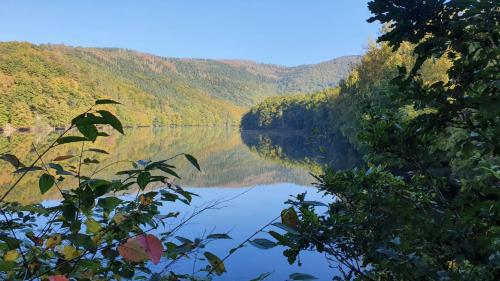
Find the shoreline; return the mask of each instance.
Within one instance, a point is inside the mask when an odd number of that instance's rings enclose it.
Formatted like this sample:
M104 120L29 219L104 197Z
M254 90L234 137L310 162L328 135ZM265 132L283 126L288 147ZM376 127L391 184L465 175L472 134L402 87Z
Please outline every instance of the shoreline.
M16 128L9 126L4 128L0 127L0 136L9 136L13 134L19 134L42 133L61 132L65 131L68 127L22 127ZM196 128L202 127L207 128L229 128L240 129L239 125L214 124L215 125L164 125L160 126L148 125L131 125L123 126L124 129L130 129L149 128L153 129L160 128L187 128L191 127ZM103 128L103 126L98 126L98 128Z

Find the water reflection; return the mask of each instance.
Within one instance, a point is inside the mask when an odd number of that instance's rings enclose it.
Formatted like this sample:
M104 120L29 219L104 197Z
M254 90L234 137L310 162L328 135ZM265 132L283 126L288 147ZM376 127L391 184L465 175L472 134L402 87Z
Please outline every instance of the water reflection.
M339 133L328 136L314 136L308 135L298 132L290 132L254 131L244 131L241 133L243 142L253 151L265 159L280 162L283 166L294 167L302 167L310 170L313 172L319 172L323 167L328 166L337 169L349 169L358 166L362 164L361 158L359 154Z
M95 147L107 150L110 155L97 155L89 154L88 157L95 157L101 162L100 167L116 161L146 159L155 160L164 159L181 152L189 153L197 157L202 168L202 172L195 171L186 161L174 161L178 173L183 178L177 182L186 187L242 187L283 182L289 182L301 185L309 185L312 180L307 170L302 167L291 167L262 157L244 144L239 131L233 128L147 128L131 129L127 131L125 136L114 134L87 147ZM37 152L42 150L58 136L54 132L42 134L15 134L11 136L0 135L0 153L12 153L27 164L34 160ZM58 193L55 189L42 196L38 189L38 174L34 173L27 176L8 198L11 201L26 203L58 198ZM0 192L4 191L19 176L12 173L14 169L7 163L0 160ZM64 145L45 157L46 163L59 155L78 155L81 148L79 144L73 145ZM128 168L130 164L126 163L118 163L105 170L97 175L106 178L114 178L114 172L121 168ZM100 165L89 165L82 168L84 176L90 174ZM76 157L67 161L67 165L75 165L79 162ZM65 187L70 188L73 182L65 182Z
M153 160L165 159L180 152L189 153L197 157L202 168L202 172L197 171L184 161L173 161L182 178L178 184L201 196L194 199L193 206L179 206L174 209L190 214L193 207L203 205L211 200L233 197L249 189L250 191L226 204L225 208L204 213L178 233L183 236L194 239L206 231L224 232L229 231L233 239L210 245L207 249L222 257L231 249L279 214L289 196L308 191L309 199L319 199L320 195L309 185L313 180L310 171L318 173L325 164L341 169L360 164L359 155L340 138L312 138L292 133L283 134L264 132L242 132L229 128L198 128L144 128L128 130L125 136L114 134L90 146L107 150L111 154L96 156L103 166L117 161L146 159ZM282 255L283 249L278 247L265 251L250 247L245 247L225 263L229 272L216 280L249 280L264 272L274 272L268 280L285 280L291 272L311 273L323 280L331 279L333 272L324 257L317 253L305 253L301 258L303 266L290 266ZM0 153L8 152L16 155L27 164L35 159L36 152L46 147L58 136L54 133L39 134L17 134L10 136L0 135ZM8 200L29 203L59 198L55 189L41 197L38 187L38 174L31 174L9 195ZM1 194L16 179L9 164L0 161L0 190ZM59 155L77 155L81 149L81 145L65 145L44 158L49 161ZM114 172L121 168L127 168L131 164L121 162L98 174L105 179L114 178ZM193 260L176 264L174 270L178 272L192 272ZM84 174L92 173L97 167L91 165L83 167ZM65 165L77 165L78 159L72 158ZM173 206L162 206L162 212L168 213ZM76 183L66 182L66 189ZM266 233L258 236L264 238Z

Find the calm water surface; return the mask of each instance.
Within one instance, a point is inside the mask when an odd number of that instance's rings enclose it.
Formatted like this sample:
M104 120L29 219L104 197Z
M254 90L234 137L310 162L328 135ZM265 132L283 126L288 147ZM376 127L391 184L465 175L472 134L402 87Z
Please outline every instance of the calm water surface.
M287 206L283 203L293 195L307 191L310 200L322 200L311 183L315 181L309 172L320 172L320 164L327 163L338 168L347 168L359 164L359 158L355 151L349 148L342 140L326 143L296 134L274 134L254 132L240 132L234 129L208 128L166 128L162 129L142 128L127 131L126 136L113 135L97 144L96 147L106 148L110 153L109 159L99 159L104 163L127 159L137 160L142 159L157 160L167 158L180 152L189 153L197 157L202 168L202 172L196 171L183 161L176 162L177 172L183 178L177 183L190 191L199 195L190 207L180 205L164 207L163 211L181 210L181 217L191 214L194 208L200 208L217 200L228 200L215 209L208 210L194 219L177 233L191 239L212 233L227 233L234 239L215 241L206 248L220 257L225 256L228 252L278 215ZM282 253L283 248L278 247L268 250L261 250L250 246L241 249L225 262L228 273L216 280L249 280L265 272L272 272L272 276L265 280L286 280L290 273L299 272L313 274L321 280L330 280L336 270L329 267L323 255L314 252L301 254L302 266L289 265ZM9 152L15 154L21 159L34 159L36 150L41 149L57 136L54 132L44 134L17 134L10 136L0 135L0 153ZM27 178L22 187L15 190L9 200L27 203L32 202L50 202L59 198L56 191L40 197L37 185L37 177ZM190 273L204 265L205 261L188 260L171 265L172 271ZM0 187L4 188L13 181L12 170L8 165L0 162ZM77 154L79 147L68 146L47 157L65 154ZM102 177L111 176L115 170L101 172ZM270 238L266 233L261 233L254 238ZM158 270L165 265L161 264L152 269Z

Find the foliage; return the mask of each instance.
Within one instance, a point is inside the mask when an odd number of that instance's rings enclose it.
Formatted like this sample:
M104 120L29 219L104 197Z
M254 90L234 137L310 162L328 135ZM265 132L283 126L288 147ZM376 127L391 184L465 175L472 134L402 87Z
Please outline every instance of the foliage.
M278 82L278 86L281 92L287 93L288 92L309 92L320 91L326 88L336 87L341 80L345 78L350 71L359 63L360 57L358 56L344 56L328 61L313 65L302 65L289 69L288 73L281 78Z
M18 102L13 103L10 109L12 113L11 114L10 118L11 120L11 124L16 127L27 127L31 126L34 122L34 118L31 110L28 105L22 102L16 101Z
M323 131L329 127L328 121L329 101L335 99L338 94L338 89L327 89L322 91L311 94L305 94L280 97L274 97L268 98L262 102L252 107L242 118L241 125L241 129L280 129L303 130L310 130Z
M168 272L170 265L177 260L188 257L191 252L201 249L208 243L217 239L228 239L226 234L212 234L192 241L174 234L187 220L165 232L157 234L161 226L180 213L173 211L167 214L161 214L158 208L165 204L172 204L177 201L189 204L195 195L172 183L172 178L177 176L170 163L175 157L184 156L189 163L199 170L198 161L191 155L182 153L168 159L153 161L129 161L130 168L116 172L115 180L96 177L96 171L83 174L82 166L96 166L99 162L93 156L109 152L92 146L97 139L110 136L101 128L105 125L123 134L122 123L112 113L101 108L117 103L111 100L98 100L89 109L72 120L71 126L42 151L34 150L38 156L30 165L24 165L14 154L3 154L1 159L11 164L19 175L16 182L0 196L1 209L0 236L0 277L4 280L78 280L141 279L153 273L147 262L158 264L161 259L169 260L162 271L153 275L159 280L191 280L196 277ZM51 204L21 204L5 200L27 174L39 174L39 187L42 194L56 188L63 198ZM81 147L79 153L48 158L48 152L53 148L76 142ZM147 188L161 183L163 188L147 192ZM75 158L79 160L75 167L67 162ZM207 264L207 272L213 267ZM214 255L206 251L205 255ZM174 239L182 243L174 243Z
M405 42L397 51L393 51L387 43L378 44L370 44L366 53L345 80L341 81L339 87L334 89L327 89L316 93L269 98L251 108L243 117L240 126L244 129L280 129L303 130L312 134L327 135L336 134L339 130L354 145L361 149L362 144L358 141L358 132L362 131L361 122L367 109L378 104L382 104L387 107L388 101L386 95L391 91L396 91L389 81L398 76L398 66L404 64L411 68L415 60L412 54L414 46ZM430 83L448 80L446 72L450 65L450 61L445 58L440 58L426 61L420 72L425 83ZM413 108L406 107L401 109L405 114L416 114Z
M500 277L499 216L499 141L498 46L500 42L499 7L497 1L405 1L373 0L368 5L374 15L369 21L379 20L388 26L379 39L382 43L368 52L361 64L342 85L336 108L332 113L337 124L350 139L365 149L369 168L341 171L329 170L318 178L318 187L330 200L328 204L307 201L303 193L289 203L299 219L285 234L271 233L278 243L289 247L284 253L292 263L296 260L301 251L312 249L326 253L327 257L338 263L342 275L335 278L350 280L496 280Z
M349 72L358 57L347 57L318 65L304 66L293 68L239 61L222 61L163 58L131 51L119 49L76 48L57 45L33 45L28 43L6 42L0 44L0 124L3 128L6 123L23 122L14 126L37 126L48 125L54 127L66 125L74 115L91 105L88 101L98 98L115 98L127 106L117 109L114 113L128 126L199 125L237 125L244 111L244 107L251 105L267 96L280 95L299 89L309 91L335 85ZM16 102L29 106L29 111L25 108L14 117L15 111L11 110ZM304 76L314 84L304 86ZM284 85L285 81L295 86L291 87ZM36 117L36 124L32 121L30 116Z

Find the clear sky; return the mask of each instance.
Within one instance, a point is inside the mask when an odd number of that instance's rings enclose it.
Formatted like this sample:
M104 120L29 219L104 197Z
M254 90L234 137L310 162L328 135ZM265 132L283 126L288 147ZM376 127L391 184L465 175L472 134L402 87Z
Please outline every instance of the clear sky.
M60 0L41 1L37 0L0 0L0 41L27 41L35 43L61 43L74 46L97 47L116 47L132 49L167 57L179 57L241 59L285 65L294 65L320 62L344 55L363 54L369 38L376 38L379 28L379 24L369 24L365 21L370 15L367 6L367 1L359 0L175 0L138 0L134 1L120 0L82 0L78 1Z

